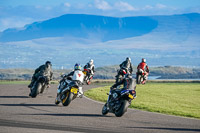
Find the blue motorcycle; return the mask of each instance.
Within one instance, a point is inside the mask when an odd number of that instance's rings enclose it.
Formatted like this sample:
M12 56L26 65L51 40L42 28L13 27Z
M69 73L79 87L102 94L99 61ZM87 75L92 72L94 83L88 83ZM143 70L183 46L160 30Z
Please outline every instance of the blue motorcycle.
M106 102L102 109L102 114L105 115L109 112L114 113L116 117L121 117L127 110L131 103L131 102L134 98L136 93L135 90L126 90L120 89L117 89L110 91L109 96L107 103Z

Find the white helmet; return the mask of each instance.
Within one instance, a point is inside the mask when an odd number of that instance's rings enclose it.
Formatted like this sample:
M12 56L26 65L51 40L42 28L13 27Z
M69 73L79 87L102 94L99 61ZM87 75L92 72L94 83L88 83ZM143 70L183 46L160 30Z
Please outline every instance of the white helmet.
M146 59L144 58L142 58L142 62L145 62L146 64Z
M89 62L89 64L94 64L92 63L94 62L92 58Z

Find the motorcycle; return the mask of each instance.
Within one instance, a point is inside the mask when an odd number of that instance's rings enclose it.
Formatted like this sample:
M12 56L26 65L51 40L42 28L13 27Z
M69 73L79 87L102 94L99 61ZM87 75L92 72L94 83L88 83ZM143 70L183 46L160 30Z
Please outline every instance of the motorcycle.
M36 80L31 88L30 96L33 98L35 98L39 93L43 93L45 88L49 87L48 86L47 81L48 83L47 77L45 76L39 76L37 80Z
M106 102L102 109L102 115L106 115L109 112L114 113L116 117L121 117L127 110L131 103L131 102L134 98L135 90L125 90L118 89L111 91L109 95L109 99L107 103Z
M137 73L136 71L136 83L139 84L145 84L146 82L145 76L148 76L148 72L146 72L141 69L139 69Z
M84 69L83 72L85 76L84 75L84 80L88 86L89 85L91 84L91 80L93 79L93 75L89 74L91 73L91 70L87 69ZM91 76L90 77L90 75L91 75Z
M57 96L55 100L55 104L58 105L61 101L63 106L68 106L71 102L73 100L76 98L79 92L78 85L78 83L74 81L73 82L71 77L66 77L64 76L60 82L57 89Z
M120 79L121 81L123 77L127 74L127 70L125 69L120 69L119 68L118 73L115 77L116 77L116 83L120 81Z

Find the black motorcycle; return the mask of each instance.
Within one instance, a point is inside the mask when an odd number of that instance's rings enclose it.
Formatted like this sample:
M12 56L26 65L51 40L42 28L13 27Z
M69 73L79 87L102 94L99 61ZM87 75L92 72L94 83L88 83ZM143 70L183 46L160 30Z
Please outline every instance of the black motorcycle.
M125 90L117 89L112 91L111 91L109 95L109 99L107 103L103 106L102 110L102 114L105 115L109 112L113 113L116 115L114 116L120 117L125 113L130 105L132 100L134 99L135 91L136 90Z
M43 93L45 89L45 87L46 89L48 85L48 81L46 76L39 76L37 80L36 80L31 88L30 96L33 98L35 98L39 93Z
M63 105L64 106L68 106L71 102L73 100L76 98L79 92L79 88L78 90L79 87L77 82L76 81L72 81L72 78L70 77L63 77L62 81L61 79L59 86L58 84L57 95L57 96L55 100L55 104L58 105L61 101Z

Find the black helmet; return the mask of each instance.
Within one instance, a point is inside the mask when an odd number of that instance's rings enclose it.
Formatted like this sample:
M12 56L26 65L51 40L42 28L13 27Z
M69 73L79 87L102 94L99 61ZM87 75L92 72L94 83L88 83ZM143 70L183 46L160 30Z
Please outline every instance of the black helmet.
M45 65L48 65L48 63L51 67L52 65L50 61L46 61Z
M126 61L130 61L131 63L131 59L132 58L128 57L127 56Z

